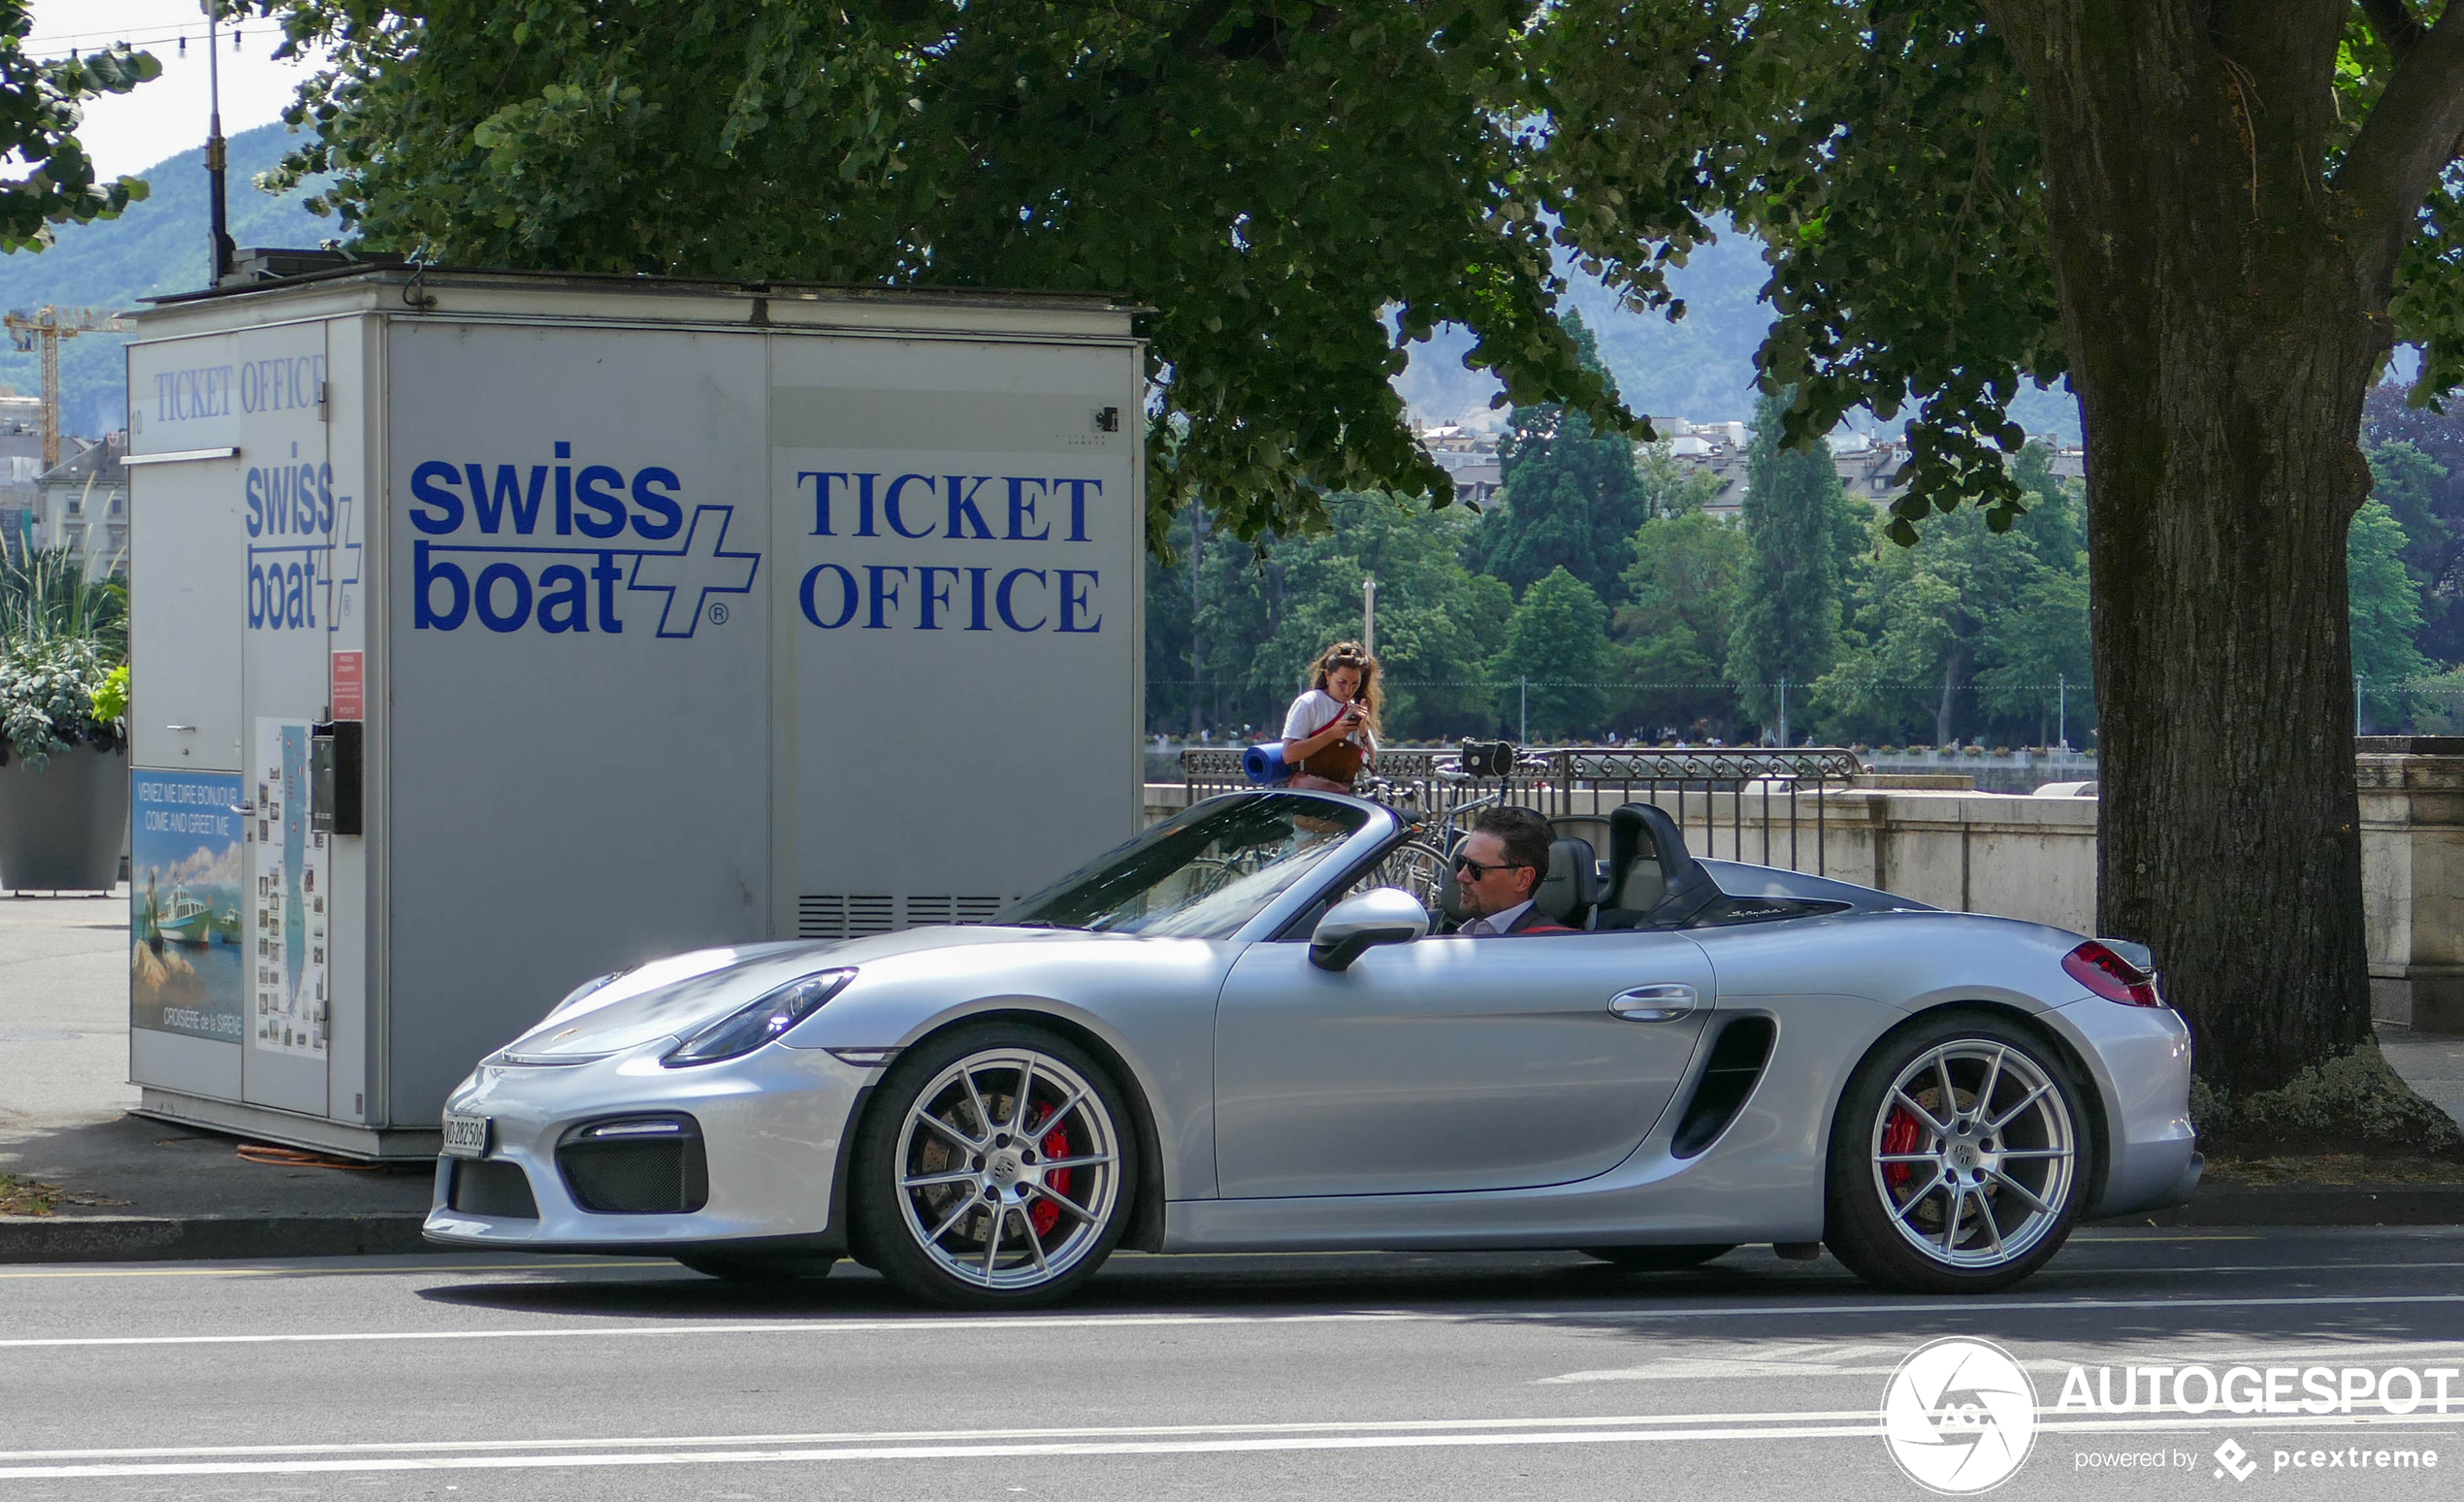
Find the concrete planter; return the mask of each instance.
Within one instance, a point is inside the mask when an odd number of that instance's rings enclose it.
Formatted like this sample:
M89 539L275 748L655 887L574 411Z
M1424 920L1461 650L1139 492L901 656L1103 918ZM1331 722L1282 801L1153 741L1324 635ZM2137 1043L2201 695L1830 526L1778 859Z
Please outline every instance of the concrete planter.
M55 756L38 772L15 755L0 769L0 889L19 891L108 891L114 885L127 832L129 783L125 750L102 751L81 746Z

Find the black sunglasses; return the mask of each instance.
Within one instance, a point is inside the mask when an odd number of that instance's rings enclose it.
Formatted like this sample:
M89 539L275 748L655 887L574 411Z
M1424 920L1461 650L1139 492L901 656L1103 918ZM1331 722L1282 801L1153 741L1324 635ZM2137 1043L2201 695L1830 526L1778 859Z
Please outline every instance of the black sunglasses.
M1538 869L1524 863L1508 863L1483 864L1471 859L1467 856L1458 856L1452 867L1457 870L1471 869L1475 880L1484 879L1486 874L1493 871L1516 868Z

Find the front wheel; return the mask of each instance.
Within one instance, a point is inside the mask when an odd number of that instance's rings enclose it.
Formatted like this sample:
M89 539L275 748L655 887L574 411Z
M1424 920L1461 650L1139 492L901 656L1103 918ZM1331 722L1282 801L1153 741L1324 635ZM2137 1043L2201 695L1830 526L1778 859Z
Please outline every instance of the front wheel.
M1117 1087L1101 1064L1066 1039L1028 1025L998 1024L959 1029L908 1051L880 1088L857 1139L851 1192L867 1260L889 1281L910 1295L947 1307L983 1309L1026 1307L1059 1300L1094 1275L1126 1228L1136 1178L1134 1134Z
M1896 1290L1947 1293L1990 1291L2018 1283L2059 1250L2084 1207L2086 1161L2082 1098L2059 1056L2030 1029L1991 1014L1956 1013L1919 1023L1880 1044L1856 1069L1834 1121L1828 1166L1826 1241L1844 1264L1871 1284Z

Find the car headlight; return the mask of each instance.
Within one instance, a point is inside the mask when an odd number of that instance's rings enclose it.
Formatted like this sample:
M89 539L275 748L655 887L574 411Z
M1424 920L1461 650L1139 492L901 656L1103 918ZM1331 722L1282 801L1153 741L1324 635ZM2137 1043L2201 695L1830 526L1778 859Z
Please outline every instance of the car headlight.
M777 1038L839 992L857 973L850 967L818 972L778 987L749 1004L691 1033L661 1061L668 1067L696 1065L736 1058L749 1053Z

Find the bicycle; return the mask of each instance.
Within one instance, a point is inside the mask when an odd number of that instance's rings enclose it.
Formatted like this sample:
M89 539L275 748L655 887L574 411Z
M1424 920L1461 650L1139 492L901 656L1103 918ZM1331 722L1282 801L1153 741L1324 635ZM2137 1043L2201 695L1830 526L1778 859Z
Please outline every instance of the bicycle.
M1546 770L1551 765L1549 758L1515 752L1509 771L1495 792L1449 802L1441 815L1415 810L1422 795L1418 786L1397 785L1375 776L1366 779L1361 795L1387 804L1407 819L1407 837L1382 855L1362 880L1361 887L1393 886L1408 892L1432 912L1437 911L1440 888L1470 819L1491 807L1504 805L1511 795L1510 772ZM1463 769L1460 756L1436 765L1435 777L1450 787L1478 783L1482 775Z

